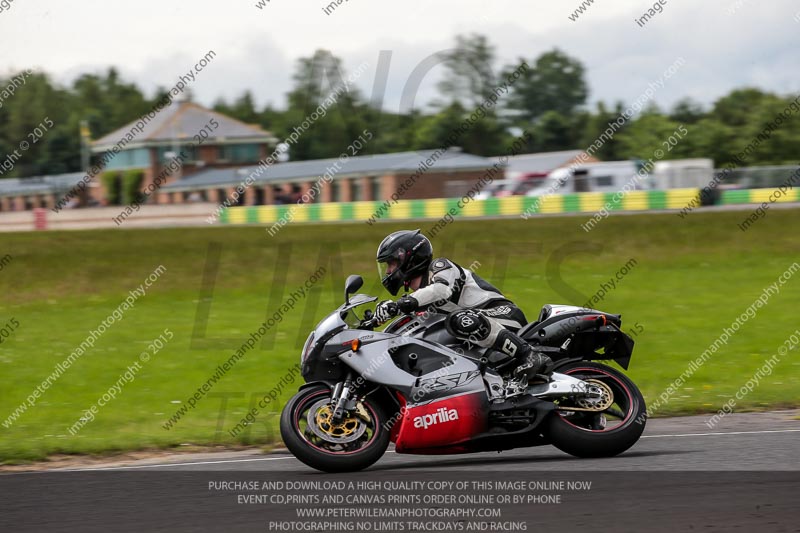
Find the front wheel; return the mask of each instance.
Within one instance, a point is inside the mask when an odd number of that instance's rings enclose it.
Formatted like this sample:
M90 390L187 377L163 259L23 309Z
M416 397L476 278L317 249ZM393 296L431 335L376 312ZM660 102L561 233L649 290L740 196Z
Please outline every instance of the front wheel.
M644 399L635 384L621 372L602 364L590 362L574 362L557 371L582 380L599 389L601 393L600 398L585 398L577 399L567 397L557 401L557 410L550 415L546 427L551 443L559 449L574 456L586 458L609 457L617 455L627 450L637 442L645 428L647 414Z
M389 443L389 433L383 426L388 419L380 405L368 399L359 401L355 410L347 414L338 422L333 421L334 407L331 403L331 390L324 384L303 389L291 398L283 410L280 422L281 435L287 447L295 457L310 467L327 472L344 472L361 470L375 463L384 453Z

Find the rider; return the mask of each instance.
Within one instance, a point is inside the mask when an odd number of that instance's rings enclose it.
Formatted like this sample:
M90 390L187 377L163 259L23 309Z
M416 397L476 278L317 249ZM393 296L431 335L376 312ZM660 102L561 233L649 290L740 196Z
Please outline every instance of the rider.
M501 371L517 364L512 376L519 381L527 381L538 375L546 374L552 364L550 357L537 352L514 332L527 323L524 313L497 289L474 273L445 258L433 259L433 249L429 240L418 231L402 230L390 234L381 243L376 254L382 283L392 295L396 295L401 287L413 291L394 302L390 300L381 301L375 309L376 320L381 324L400 313L409 313L422 309L448 314L445 324L447 331L456 338L492 350L487 358L493 367Z

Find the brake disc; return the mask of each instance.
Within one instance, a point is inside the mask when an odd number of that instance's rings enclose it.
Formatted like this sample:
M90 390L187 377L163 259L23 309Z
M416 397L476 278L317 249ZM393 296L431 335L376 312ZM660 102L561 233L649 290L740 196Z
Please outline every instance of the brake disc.
M367 427L361 416L355 416L349 413L338 422L333 422L333 410L328 399L322 399L312 405L308 412L307 419L309 429L317 436L328 442L336 444L345 444L355 441L365 433ZM364 410L359 402L358 406L359 414Z
M585 380L585 382L591 384L590 391L594 394L591 397L587 396L576 399L576 402L581 410L594 411L604 411L613 405L614 401L614 395L610 387L601 381L592 379Z

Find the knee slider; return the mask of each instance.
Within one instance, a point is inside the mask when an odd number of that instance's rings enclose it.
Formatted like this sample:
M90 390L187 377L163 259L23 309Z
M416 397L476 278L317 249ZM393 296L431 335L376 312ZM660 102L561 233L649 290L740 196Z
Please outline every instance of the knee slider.
M445 324L447 331L452 335L458 338L472 338L479 341L487 338L491 330L491 325L486 317L479 313L471 310L462 310L451 313L447 318Z

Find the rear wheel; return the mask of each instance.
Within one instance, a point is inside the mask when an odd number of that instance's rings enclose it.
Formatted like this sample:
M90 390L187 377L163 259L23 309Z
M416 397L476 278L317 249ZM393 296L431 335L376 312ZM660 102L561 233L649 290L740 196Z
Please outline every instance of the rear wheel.
M389 442L389 433L383 426L388 419L380 405L367 399L358 402L355 411L345 414L341 420L334 422L333 417L334 407L331 403L331 390L326 386L320 385L301 390L289 401L282 412L280 426L282 437L288 449L302 462L313 468L327 472L344 472L361 470L373 464L384 454Z
M600 397L578 399L567 397L557 401L557 409L548 419L546 429L552 444L561 450L577 457L608 457L617 455L627 450L637 442L645 428L647 414L644 399L635 384L622 373L606 365L590 362L575 362L561 368L559 372L583 380L600 391Z

